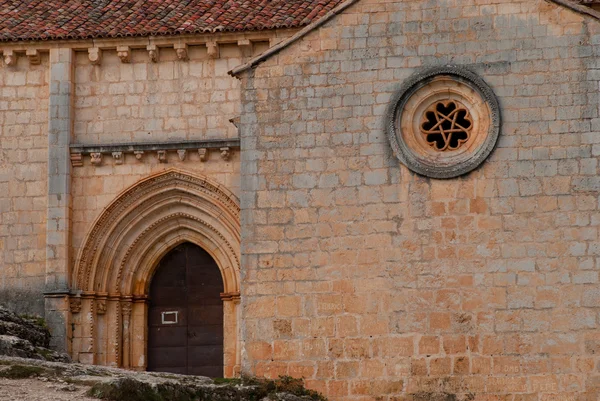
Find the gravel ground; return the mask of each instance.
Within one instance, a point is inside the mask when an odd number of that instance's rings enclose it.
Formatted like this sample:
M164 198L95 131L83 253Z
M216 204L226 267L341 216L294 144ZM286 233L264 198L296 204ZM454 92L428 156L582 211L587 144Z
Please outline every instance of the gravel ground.
M16 380L0 378L0 400L5 401L99 401L94 398L86 397L85 393L89 387L75 386L70 384L57 382L43 381L45 379L22 379Z

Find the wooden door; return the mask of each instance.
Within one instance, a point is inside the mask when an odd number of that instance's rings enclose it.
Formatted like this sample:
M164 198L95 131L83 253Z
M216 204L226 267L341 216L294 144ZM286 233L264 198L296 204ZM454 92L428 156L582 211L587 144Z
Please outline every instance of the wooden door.
M149 308L148 355L148 370L214 377L223 377L223 303L219 295L223 292L223 284L219 269L212 257L200 247L190 243L185 243L178 246L168 253L160 263L151 283Z

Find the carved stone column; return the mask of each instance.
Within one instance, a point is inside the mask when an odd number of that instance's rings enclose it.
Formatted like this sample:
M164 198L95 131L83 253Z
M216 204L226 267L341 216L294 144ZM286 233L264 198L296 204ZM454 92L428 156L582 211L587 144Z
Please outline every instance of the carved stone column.
M122 368L129 368L131 365L131 325L132 301L131 299L126 299L121 301L122 321L122 346L123 351L122 360Z
M238 307L240 302L240 294L236 292L234 293L222 293L221 297L223 301L224 325L224 377L234 377L239 374L240 368L239 319Z

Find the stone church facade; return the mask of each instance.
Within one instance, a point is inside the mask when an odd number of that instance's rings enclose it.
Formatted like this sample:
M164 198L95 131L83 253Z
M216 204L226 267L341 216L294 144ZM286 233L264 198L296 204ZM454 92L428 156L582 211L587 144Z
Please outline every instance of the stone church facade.
M219 297L223 375L295 376L334 400L463 399L564 401L597 399L600 392L600 165L598 45L600 41L600 15L594 2L487 0L452 1L351 0L273 2L257 15L230 7L199 11L175 7L162 22L136 20L115 10L94 29L73 19L73 29L31 31L14 14L6 13L0 43L4 64L0 78L0 260L3 273L0 299L17 310L44 314L54 334L54 343L82 362L147 370L158 330L178 322L178 312L160 308L151 294L173 251L183 244L194 244L208 254L220 272ZM187 22L177 31L168 31L175 20ZM96 37L84 35L102 26Z

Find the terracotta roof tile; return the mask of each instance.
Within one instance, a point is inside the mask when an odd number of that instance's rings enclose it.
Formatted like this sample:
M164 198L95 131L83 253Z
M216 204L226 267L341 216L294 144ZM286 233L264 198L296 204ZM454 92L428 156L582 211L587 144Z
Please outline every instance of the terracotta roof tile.
M0 41L102 38L132 36L170 35L188 33L235 31L247 31L283 28L292 28L304 26L323 16L344 0L0 0Z

